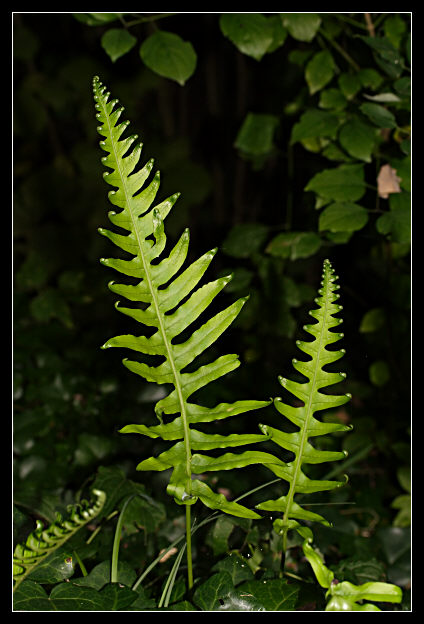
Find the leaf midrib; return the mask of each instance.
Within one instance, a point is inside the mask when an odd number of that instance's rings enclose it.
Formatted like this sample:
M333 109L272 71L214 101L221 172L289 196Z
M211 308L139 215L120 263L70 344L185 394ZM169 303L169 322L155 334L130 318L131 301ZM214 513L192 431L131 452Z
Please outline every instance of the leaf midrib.
M150 276L140 237L132 209L132 196L129 192L126 183L126 178L122 172L116 150L112 132L113 129L110 123L109 115L101 95L103 108L111 141L112 150L124 193L133 228L136 238L145 274L155 310L159 325L159 329L163 340L174 379L174 385L177 392L184 429L184 439L186 455L186 468L187 476L191 476L191 454L189 428L187 417L185 402L183 396L180 377L174 361L173 352L165 330L164 321L161 314L158 300Z

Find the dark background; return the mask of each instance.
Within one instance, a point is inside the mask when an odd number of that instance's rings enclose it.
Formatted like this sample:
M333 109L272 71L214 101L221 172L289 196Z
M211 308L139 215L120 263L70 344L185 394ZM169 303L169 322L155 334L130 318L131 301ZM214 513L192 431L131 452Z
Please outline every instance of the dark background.
M188 263L216 245L220 250L206 275L208 281L234 270L236 280L218 297L217 310L250 293L251 298L239 318L208 354L240 353L242 366L202 394L205 405L247 398L264 399L282 394L277 375L295 377L290 358L300 356L294 339L306 337L302 329L320 281L323 259L329 256L340 278L345 356L338 366L349 374L339 391L352 393L354 399L336 416L354 425L354 431L329 443L329 448L347 448L353 454L369 449L349 470L350 484L346 496L363 508L376 510L381 526L390 526L395 514L390 502L402 491L396 477L397 467L409 463L410 409L409 258L392 258L389 243L376 232L374 220L344 244L325 243L314 256L294 261L271 258L266 252L267 244L278 232L318 230L313 194L303 190L310 178L329 164L321 155L306 151L299 143L289 147L291 129L305 107L315 105L305 92L303 69L289 60L289 51L309 47L288 37L283 47L258 62L240 53L219 30L219 14L181 14L161 20L157 25L190 41L197 53L197 70L184 86L156 75L141 63L137 46L113 64L99 44L106 27L88 27L69 14L14 14L14 286L15 498L22 508L47 512L57 504L69 501L86 480L90 480L99 465L117 465L156 496L166 500L161 474L135 473L137 462L162 448L161 443L117 433L122 426L134 422L154 423L155 388L129 372L119 363L124 355L117 350L100 351L99 347L111 336L140 330L116 311L107 283L116 276L100 265L99 258L113 255L112 247L96 230L108 226L107 186L103 181L91 83L96 74L125 108L125 116L144 144L143 161L154 157L162 178L159 201L180 190L181 196L165 224L169 241L175 242L187 225L192 233ZM270 113L281 117L273 152L256 168L233 146L247 112ZM247 222L266 225L266 237L260 247L240 258L226 252L226 241L233 227ZM263 468L223 476L221 483L239 492L273 476ZM228 424L229 430L256 432L258 421L284 426L272 407ZM384 309L387 321L383 329L371 334L358 333L363 314L376 306ZM371 383L367 369L376 358L388 362L391 380L380 388ZM143 23L130 31L142 41L157 26ZM302 92L304 106L291 116L284 110ZM361 204L370 209L375 206L375 190L369 190ZM292 294L284 278L290 278L303 292ZM370 52L358 45L357 54L360 59ZM375 186L375 170L370 166L367 175Z

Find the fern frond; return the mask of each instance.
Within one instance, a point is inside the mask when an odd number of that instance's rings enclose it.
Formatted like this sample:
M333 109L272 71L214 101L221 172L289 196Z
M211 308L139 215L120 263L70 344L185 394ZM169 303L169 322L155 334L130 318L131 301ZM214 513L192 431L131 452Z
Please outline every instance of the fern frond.
M303 471L303 465L315 464L342 459L348 454L344 451L338 452L316 449L309 439L338 431L345 431L352 428L339 423L325 423L315 418L314 414L319 411L343 405L350 400L351 394L336 395L324 394L319 390L342 381L347 377L345 373L332 373L325 371L323 367L338 360L345 354L345 349L331 350L326 348L343 337L342 333L330 331L342 323L342 319L334 317L343 307L335 302L340 296L335 292L339 287L336 282L337 278L329 260L323 262L323 272L322 287L318 292L320 296L314 300L320 307L308 313L318 322L304 326L304 330L313 336L313 341L296 341L298 348L311 358L307 361L292 360L293 365L296 370L309 380L306 384L279 377L280 384L304 404L298 408L288 405L279 398L275 399L274 403L277 410L298 428L295 432L290 433L265 425L260 425L262 432L268 435L280 447L293 453L294 459L283 466L267 464L276 475L289 483L288 493L275 500L269 500L257 505L257 509L282 512L284 517L274 521L274 529L286 538L288 529L299 527L298 520L315 521L329 525L322 516L304 509L294 501L295 494L304 494L330 490L342 486L345 482L311 479Z
M258 514L213 492L208 486L192 475L209 470L222 470L270 461L278 461L270 454L247 451L241 454L227 454L220 460L197 454L192 451L240 446L268 439L266 434L214 435L202 432L195 428L198 424L220 420L269 405L270 401L238 401L232 404L222 403L211 409L189 402L190 397L199 389L237 368L240 364L237 354L227 354L188 373L186 369L231 325L248 298L240 299L208 320L184 342L177 342L179 337L208 307L230 280L231 276L220 278L196 289L217 250L209 251L187 267L183 268L188 253L189 233L187 228L166 257L161 256L166 246L164 222L179 195L175 194L152 208L159 186L159 172L144 186L153 168L152 159L137 171L142 145L136 142L137 135L121 138L129 122L117 123L124 108L116 106L118 100L109 100L110 95L96 77L93 83L100 133L104 138L99 145L109 154L101 160L111 171L104 174L105 180L116 189L109 192L109 200L121 210L108 212L111 222L128 233L121 234L103 229L98 230L118 247L130 255L131 259L101 259L103 264L137 280L135 284L109 283L110 290L136 304L127 308L118 304L116 309L154 331L149 335L123 335L112 338L105 343L104 348L115 347L126 348L146 356L155 356L162 361L153 365L125 358L122 362L129 370L151 382L173 385L172 392L156 404L155 411L160 424L148 427L142 424L130 424L121 429L121 433L135 433L174 442L170 449L155 457L148 458L137 466L137 470L173 470L167 490L177 503L191 505L199 499L207 506L241 517L258 518ZM164 422L169 415L174 418Z
M76 532L99 514L103 507L106 499L106 494L100 490L94 489L93 493L97 498L94 505L85 500L69 508L70 517L64 520L58 513L56 521L45 528L41 520L36 520L36 529L30 533L25 543L18 544L14 550L13 565L14 591L33 569L43 560L73 536Z

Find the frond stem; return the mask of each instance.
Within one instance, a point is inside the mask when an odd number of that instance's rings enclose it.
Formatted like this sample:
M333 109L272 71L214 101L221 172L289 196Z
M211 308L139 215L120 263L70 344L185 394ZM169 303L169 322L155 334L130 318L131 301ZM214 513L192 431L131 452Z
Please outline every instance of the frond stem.
M191 539L191 530L192 532L191 523L191 505L186 504L186 539L187 553L188 575L188 589L190 590L193 586L193 575L192 562Z

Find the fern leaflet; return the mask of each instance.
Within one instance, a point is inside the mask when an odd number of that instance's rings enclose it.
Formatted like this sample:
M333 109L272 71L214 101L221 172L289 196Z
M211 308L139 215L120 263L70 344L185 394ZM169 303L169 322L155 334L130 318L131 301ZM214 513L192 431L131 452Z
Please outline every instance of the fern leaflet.
M70 507L70 517L64 520L57 513L57 520L45 528L41 520L36 520L36 529L29 535L24 544L18 544L14 550L13 565L14 590L33 570L44 559L68 540L81 528L100 513L106 500L106 495L103 491L94 489L93 494L98 498L93 505L84 500Z
M285 403L279 398L274 400L275 407L297 427L297 431L290 433L265 425L260 425L261 430L266 434L278 445L294 454L294 460L282 466L269 464L268 467L277 475L289 483L288 493L276 500L268 500L255 507L261 510L283 512L283 517L274 521L274 529L283 535L285 548L287 533L290 528L301 528L297 520L315 521L329 525L321 515L302 508L294 499L295 495L329 490L342 486L345 482L309 479L303 471L304 464L314 464L342 459L348 454L344 451L340 452L319 450L310 443L309 438L320 436L333 432L350 430L351 426L335 423L322 422L313 416L318 411L343 405L350 400L351 394L335 395L323 394L320 390L345 379L346 373L332 373L325 371L323 367L340 359L346 350L328 350L327 347L342 338L343 334L330 331L341 323L342 319L333 316L343 308L336 301L340 296L334 292L340 287L336 284L337 277L328 259L323 262L323 272L322 287L318 292L320 297L314 299L319 308L308 312L318 323L306 325L302 328L313 336L313 341L296 341L298 348L311 358L307 361L292 360L295 369L308 379L308 383L299 383L279 376L280 384L304 404L300 407L294 407Z
M132 259L101 259L103 264L137 280L137 284L108 284L112 291L134 303L134 307L122 307L117 301L116 308L154 331L148 336L121 335L107 341L103 347L122 347L149 356L160 356L162 362L154 367L142 362L124 359L123 364L131 371L150 382L173 385L173 390L156 404L155 411L159 421L158 425L129 424L121 429L121 433L135 433L176 443L157 457L151 457L138 464L137 470L173 470L166 490L178 504L192 505L199 499L208 507L241 517L260 518L257 513L216 493L200 479L193 479L193 474L243 467L252 464L278 461L271 454L248 450L241 454L227 453L219 457L212 457L192 451L234 447L267 440L267 434L241 434L221 435L207 434L196 429L195 425L219 420L266 406L270 401L243 400L230 404L222 403L211 409L187 401L197 390L237 368L240 364L237 354L224 355L194 371L185 372L186 368L226 330L240 312L247 298L240 299L207 321L184 342L174 342L204 311L229 281L231 276L220 278L194 290L214 257L216 249L206 253L178 274L188 254L189 230L185 230L167 257L159 259L166 246L164 222L179 194L175 194L151 209L159 187L159 171L143 189L153 167L153 159L135 172L143 146L139 143L132 148L138 135L121 138L129 122L117 123L124 108L116 108L117 100L109 100L110 94L95 76L93 85L99 125L98 132L104 137L99 146L109 154L101 160L111 171L104 173L105 180L117 189L109 192L109 199L120 211L110 211L108 216L112 224L126 231L124 235L102 229L98 230L121 249L130 254ZM166 416L176 416L168 422L163 422Z

